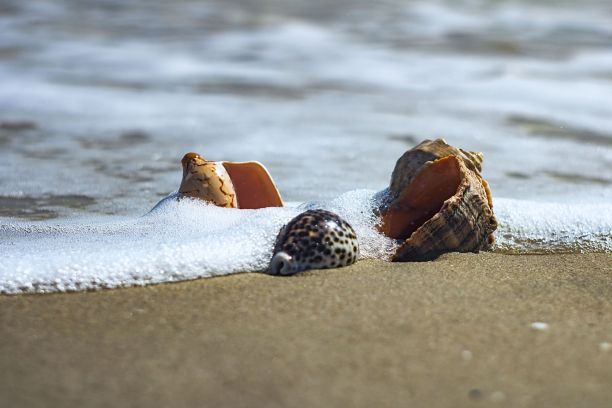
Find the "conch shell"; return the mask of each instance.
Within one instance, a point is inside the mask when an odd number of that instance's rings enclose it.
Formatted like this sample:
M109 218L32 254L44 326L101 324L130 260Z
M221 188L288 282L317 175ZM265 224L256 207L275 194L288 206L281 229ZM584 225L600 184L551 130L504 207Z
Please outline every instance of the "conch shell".
M381 221L377 228L387 236L404 241L393 256L392 261L422 261L434 259L442 253L454 251L463 252L477 252L490 246L494 241L493 232L498 225L492 210L493 206L490 189L480 174L483 158L481 153L470 152L455 148L449 145L442 139L424 141L400 157L392 174L391 181L386 200L380 209Z
M268 207L283 207L283 201L269 173L260 162L240 162L210 161L206 160L196 153L188 153L182 158L183 178L179 190L179 196L201 199L221 207L231 208L254 209Z

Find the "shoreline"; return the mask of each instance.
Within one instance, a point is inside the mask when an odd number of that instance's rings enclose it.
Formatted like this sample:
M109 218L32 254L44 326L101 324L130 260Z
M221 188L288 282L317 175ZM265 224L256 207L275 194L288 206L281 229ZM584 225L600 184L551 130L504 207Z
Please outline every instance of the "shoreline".
M7 406L117 405L129 403L140 406L398 406L459 407L494 402L500 406L607 406L612 397L612 258L610 253L534 255L505 255L485 252L478 254L447 254L432 262L398 264L366 259L346 268L305 272L293 277L274 277L259 273L246 273L164 284L81 292L0 296L0 323L5 330L0 343L2 367L0 395Z

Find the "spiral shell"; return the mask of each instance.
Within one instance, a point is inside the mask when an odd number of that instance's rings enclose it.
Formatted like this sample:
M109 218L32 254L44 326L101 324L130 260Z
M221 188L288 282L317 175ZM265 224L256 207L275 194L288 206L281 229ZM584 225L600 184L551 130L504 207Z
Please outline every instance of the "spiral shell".
M493 233L498 225L494 215L491 193L487 183L480 175L483 158L482 154L454 148L440 138L433 141L426 140L400 157L393 171L387 199L380 208L381 222L377 228L386 235L403 241L393 258L394 261L421 261L434 259L442 253L454 251L465 252L477 252L490 246L494 240Z

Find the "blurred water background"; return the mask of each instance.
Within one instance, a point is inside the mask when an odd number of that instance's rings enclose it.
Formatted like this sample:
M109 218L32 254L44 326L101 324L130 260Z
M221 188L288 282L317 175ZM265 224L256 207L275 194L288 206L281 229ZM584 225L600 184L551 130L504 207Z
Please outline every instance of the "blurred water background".
M484 173L499 204L503 231L511 241L511 229L527 218L527 227L566 221L555 233L577 236L595 233L602 247L610 247L612 187L612 1L496 1L492 0L416 1L272 1L260 0L238 1L0 0L0 219L4 250L16 258L38 250L18 243L31 241L28 230L61 231L54 223L135 217L146 213L158 200L177 189L181 176L180 159L185 152L195 151L212 160L259 160L267 166L287 201L329 200L353 189L384 189L397 157L424 138L444 137L450 144L485 153ZM16 263L6 262L3 270L16 270Z

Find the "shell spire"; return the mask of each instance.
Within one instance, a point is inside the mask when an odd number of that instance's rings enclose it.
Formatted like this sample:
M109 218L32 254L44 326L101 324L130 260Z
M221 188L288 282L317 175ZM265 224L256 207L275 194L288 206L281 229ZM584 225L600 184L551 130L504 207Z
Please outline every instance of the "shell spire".
M232 208L237 208L238 204L236 195L232 181L229 175L223 166L216 162L206 160L197 153L188 153L182 158L183 176L179 190L179 194L183 196L195 198L201 198L214 204L221 207Z

